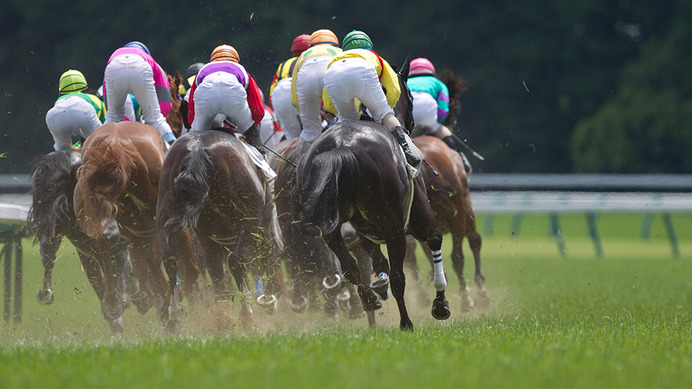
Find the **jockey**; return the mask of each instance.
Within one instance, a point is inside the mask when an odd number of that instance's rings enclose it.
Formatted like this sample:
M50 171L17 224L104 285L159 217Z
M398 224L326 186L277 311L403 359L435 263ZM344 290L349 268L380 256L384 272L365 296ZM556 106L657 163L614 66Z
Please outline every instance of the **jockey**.
M194 63L187 68L185 75L185 77L179 87L179 92L184 101L189 101L189 94L187 93L190 89L199 71L205 64L203 63Z
M175 137L165 118L171 108L170 87L166 75L160 66L151 56L148 48L141 42L133 41L118 49L109 58L104 74L104 95L107 107L105 124L124 120L125 111L124 106L128 93L133 94L141 106L142 112L142 118L145 123L153 126L159 131L169 145L175 141Z
M206 64L202 63L194 63L187 68L183 82L179 85L179 93L181 96L181 106L180 111L184 114L182 115L183 123L184 127L188 130L192 127L188 121L188 117L187 113L189 112L189 92L199 71Z
M53 137L55 150L70 150L72 143L72 137L76 135L85 139L103 124L106 110L103 102L95 95L83 93L88 87L86 79L80 71L74 70L68 70L62 74L59 80L59 97L52 108L46 113L46 124Z
M269 101L274 110L280 124L284 131L284 136L288 139L293 139L299 136L301 131L301 127L298 118L299 113L296 107L291 104L291 86L292 74L299 55L308 48L310 35L303 34L296 37L293 41L291 48L292 57L279 65L276 72L270 87Z
M125 102L125 115L124 120L129 121L137 121L141 122L142 110L134 96L132 94L128 94L128 97ZM96 90L96 96L102 100L104 99L103 90L103 84Z
M427 58L417 58L411 61L407 84L413 95L413 115L417 127L422 127L427 135L435 136L443 141L451 148L459 153L463 159L466 172L470 174L472 170L470 163L462 151L463 146L450 129L442 124L449 114L449 91L446 85L436 77L436 72L432 63Z
M298 58L292 73L291 92L291 102L299 111L300 120L303 128L300 137L300 142L313 142L322 132L322 119L320 111L322 104L322 91L324 87L324 75L328 64L334 56L341 54L342 50L338 47L339 43L338 39L334 33L327 29L321 29L312 33L309 40L309 47Z
M188 121L191 125L191 131L201 131L209 129L218 113L224 115L236 125L236 130L244 135L247 143L264 152L259 133L259 127L264 114L264 106L261 93L254 80L239 62L239 54L233 46L223 44L215 48L211 54L210 63L206 64L199 72L191 88L189 99Z
M407 163L418 169L422 160L410 150L416 146L407 137L399 121L394 115L393 108L398 101L401 93L398 75L385 60L380 57L373 49L372 42L368 35L361 31L354 30L346 35L343 40L343 53L334 57L330 63L324 77L325 88L323 96L324 105L327 111L337 114L339 121L354 120L359 120L359 111L354 102L357 98L367 107L374 121L382 124L390 131L404 151Z

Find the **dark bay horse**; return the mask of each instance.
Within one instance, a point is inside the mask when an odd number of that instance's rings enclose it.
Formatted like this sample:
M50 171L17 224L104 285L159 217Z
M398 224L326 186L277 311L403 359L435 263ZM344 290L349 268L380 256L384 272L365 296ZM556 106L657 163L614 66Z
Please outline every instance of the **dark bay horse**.
M433 302L432 315L438 319L447 319L450 314L448 303L443 294L446 286L440 253L442 237L437 228L428 202L422 177L409 178L401 148L383 125L365 121L339 122L316 139L298 165L296 172L296 198L292 205L293 220L300 228L322 236L339 259L345 277L356 286L366 311L380 308L373 287L383 299L387 294L388 283L376 283L372 286L362 277L358 265L345 244L340 228L343 223L350 222L357 232L367 238L360 241L372 259L375 273L391 279L392 292L397 302L402 330L414 327L409 317L404 299L405 281L403 266L406 249L406 234L410 233L419 240L425 241L438 256L435 261L435 285L438 295ZM408 60L399 72L402 94L395 110L399 119L408 130L412 128L412 100L403 75L408 74ZM380 250L380 244L386 244L389 259L385 258Z
M270 163L278 175L275 182L276 196L276 206L284 240L284 249L282 255L292 285L292 289L288 297L288 305L296 312L302 312L309 306L313 309L318 302L320 295L325 299L324 308L326 313L331 316L337 314L336 307L348 295L344 291L335 257L322 237L306 234L292 223L290 217L290 205L295 192L295 166L309 148L311 144L294 139L289 141L283 141L277 149L278 154L269 158ZM350 316L356 316L360 311L360 304L355 300L349 300Z
M163 251L165 268L168 274L171 297L167 327L170 332L176 332L180 329L181 309L176 280L179 252L178 244L181 233L187 229L194 231L201 246L204 259L213 284L213 293L224 298L227 293L224 282L224 262L226 262L240 293L247 295L250 291L247 282L248 268L256 275L263 273L268 277L267 292L279 289L276 279L278 271L272 252L274 243L270 234L272 192L265 189L261 171L252 161L241 141L231 134L221 130L208 130L199 132L189 132L176 141L167 155L161 176L157 214L158 238ZM247 299L242 299L241 318L246 326L251 320L251 308Z
M125 122L105 124L88 137L82 148L82 166L78 169L74 200L74 206L79 226L92 240L103 271L103 285L105 290L101 303L103 315L114 331L122 331L122 314L127 302L125 292L125 278L131 265L140 289L132 295L132 302L142 314L154 305L155 297L150 285L152 279L155 292L167 297L167 282L161 268L161 254L155 235L155 216L159 180L166 148L163 138L155 128L138 122ZM195 280L194 266L189 266L190 273L185 277L188 284Z
M62 242L63 238L67 238L74 246L89 280L99 299L103 298L104 290L101 269L97 260L92 240L78 227L73 205L74 190L77 182L76 173L82 162L81 152L73 149L68 151L55 151L41 157L34 163L31 175L32 179L32 204L28 217L29 226L35 234L35 242L39 243L42 263L44 267L43 288L36 293L36 300L41 304L51 304L54 300L52 281L52 272L56 258L56 254Z
M480 306L488 306L488 295L484 285L485 278L482 272L480 254L482 239L476 228L476 222L471 200L467 176L461 156L436 137L430 136L413 137L414 142L423 154L425 160L434 168L439 175L435 175L431 169L423 169L421 173L424 179L430 204L438 226L443 234L451 234L453 242L453 247L451 259L453 268L459 278L462 301L462 310L469 310L473 305L463 273L464 257L462 246L463 240L467 237L475 262L475 275L474 279L477 287L477 294L476 298ZM407 264L415 265L415 241L410 241L407 251ZM432 255L428 247L422 246L429 260L432 261Z

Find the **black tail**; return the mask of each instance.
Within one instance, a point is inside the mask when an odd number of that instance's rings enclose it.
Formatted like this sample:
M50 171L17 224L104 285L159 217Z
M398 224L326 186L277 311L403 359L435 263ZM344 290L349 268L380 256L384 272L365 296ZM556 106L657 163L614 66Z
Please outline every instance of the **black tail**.
M314 158L303 159L304 163L298 168L297 183L298 196L296 196L297 202L294 206L297 211L297 221L300 227L308 231L318 229L321 234L329 234L339 227L340 183L352 183L351 179L358 170L357 159L348 147L337 147L335 149L317 154Z
M81 164L81 155L76 151L56 151L39 158L35 163L32 170L32 188L33 201L28 216L28 223L30 228L35 234L35 241L38 242L50 239L56 236L56 226L61 223L74 223L75 219L74 209L72 204L75 187L77 182L76 173Z
M210 180L213 174L213 163L209 154L199 142L192 142L190 153L182 160L177 177L175 178L172 193L175 206L172 210L171 218L167 221L167 225L174 223L180 225L180 229L192 228L196 227L201 213L210 190Z

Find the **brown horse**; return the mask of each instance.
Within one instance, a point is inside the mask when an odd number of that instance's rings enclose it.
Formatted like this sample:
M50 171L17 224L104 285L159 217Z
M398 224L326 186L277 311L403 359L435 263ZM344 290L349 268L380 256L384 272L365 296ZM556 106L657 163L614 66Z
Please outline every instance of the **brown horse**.
M356 285L365 310L374 310L381 306L373 289L384 299L387 295L390 276L393 294L398 304L401 329L410 329L414 326L409 318L404 298L405 280L403 265L406 248L406 234L410 233L419 240L425 240L435 253L435 285L438 295L433 302L432 315L438 319L447 319L450 315L448 303L444 295L445 283L440 250L443 237L436 228L421 175L414 179L409 178L401 148L383 125L365 121L346 121L337 123L314 141L305 156L299 162L296 172L296 198L292 205L293 220L302 229L324 237L329 246L339 259L345 276L350 282ZM380 280L372 285L362 278L358 265L345 243L339 226L349 221L359 234L368 238L360 242L373 259L373 266ZM404 78L408 73L408 59L399 74L402 97L394 110L407 129L412 127L412 99ZM380 244L386 244L389 259L385 258L380 250Z
M93 247L93 241L78 227L73 205L74 190L77 182L76 173L82 162L81 153L75 150L55 151L41 157L34 163L32 171L32 195L33 199L28 218L29 226L35 234L35 242L39 243L42 263L44 267L43 288L36 293L36 300L41 304L51 304L54 300L52 281L52 272L56 258L56 254L62 242L63 238L67 238L74 246L85 270L89 281L100 301L103 297L104 291L101 269L96 257L96 253Z
M247 284L247 269L251 269L255 275L268 275L267 293L280 289L277 279L278 269L271 252L273 243L270 233L272 192L266 189L259 169L252 161L241 141L231 134L220 130L189 132L175 142L167 155L161 176L157 214L158 239L163 250L165 268L168 274L171 297L167 327L170 332L176 332L180 329L181 309L176 280L179 252L178 244L181 233L187 229L194 231L202 249L202 253L213 284L213 290L217 297L225 298L227 293L224 282L224 264L226 260L239 292L247 295L250 290ZM242 299L241 318L245 325L251 322L251 308L247 299Z
M462 244L466 236L475 260L475 282L478 289L476 298L480 306L488 306L488 295L484 285L485 278L482 272L480 254L482 239L476 228L475 216L472 206L468 183L468 178L460 155L438 138L430 136L413 137L414 142L423 154L425 159L439 175L435 175L431 169L423 169L422 173L425 183L430 204L438 226L443 234L451 234L453 242L452 258L452 266L459 279L462 299L462 310L469 310L473 305L463 273L464 259ZM409 239L409 246L407 250L407 264L415 269L415 241ZM423 245L424 250L432 264L432 255L429 249Z
M74 200L74 206L79 227L93 240L103 273L104 294L101 301L103 315L114 331L122 331L122 313L126 304L125 281L129 266L128 255L140 288L132 297L132 302L142 314L154 305L155 298L149 284L153 279L155 291L165 296L167 291L165 277L161 269L161 254L154 234L156 203L158 195L158 184L166 148L163 138L155 128L138 122L121 122L107 124L95 131L85 142L82 149L82 166L78 169Z

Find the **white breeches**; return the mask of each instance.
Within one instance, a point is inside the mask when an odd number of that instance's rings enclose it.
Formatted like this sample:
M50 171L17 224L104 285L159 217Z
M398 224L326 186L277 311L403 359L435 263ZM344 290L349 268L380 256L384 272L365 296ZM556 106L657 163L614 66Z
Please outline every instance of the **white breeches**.
M266 147L272 150L276 150L276 147L279 143L284 135L283 131L274 131L274 119L271 113L265 109L265 114L260 124L260 139L264 145Z
M322 102L322 93L324 86L324 77L327 66L333 57L327 56L320 56L306 60L301 66L296 76L296 90L298 97L300 112L299 116L303 127L300 137L301 141L306 142L310 142L316 139L322 132L322 121L320 113Z
M229 73L223 72L216 72L205 77L201 84L198 85L193 96L194 101L195 117L191 127L191 131L201 131L209 129L213 121L217 114L223 114L236 125L238 132L245 133L253 124L252 115L247 100L247 93L236 77Z
M69 150L72 143L72 137L80 136L86 139L91 134L102 125L93 106L82 98L77 96L73 96L63 98L56 102L55 106L48 111L46 115L46 124L53 137L55 150Z
M355 103L356 98L367 107L373 118L377 123L381 123L385 116L394 112L388 103L375 69L369 62L361 58L355 57L340 60L331 64L325 75L325 88L338 113L339 121L348 120L358 120L360 115Z
M413 99L413 117L417 127L421 127L426 129L426 133L432 134L438 131L440 124L437 120L438 116L438 105L436 100L431 95L426 92L412 91Z
M137 55L124 54L116 57L107 65L104 74L106 89L106 98L107 110L105 124L124 120L125 112L125 104L129 93L133 94L142 109L142 121L156 128L165 137L167 133L173 133L161 112L157 96L151 67L143 58Z
M288 77L278 81L274 89L271 97L272 107L283 130L286 139L292 139L300 136L301 130L300 123L298 119L299 111L291 102L291 82L292 78Z

